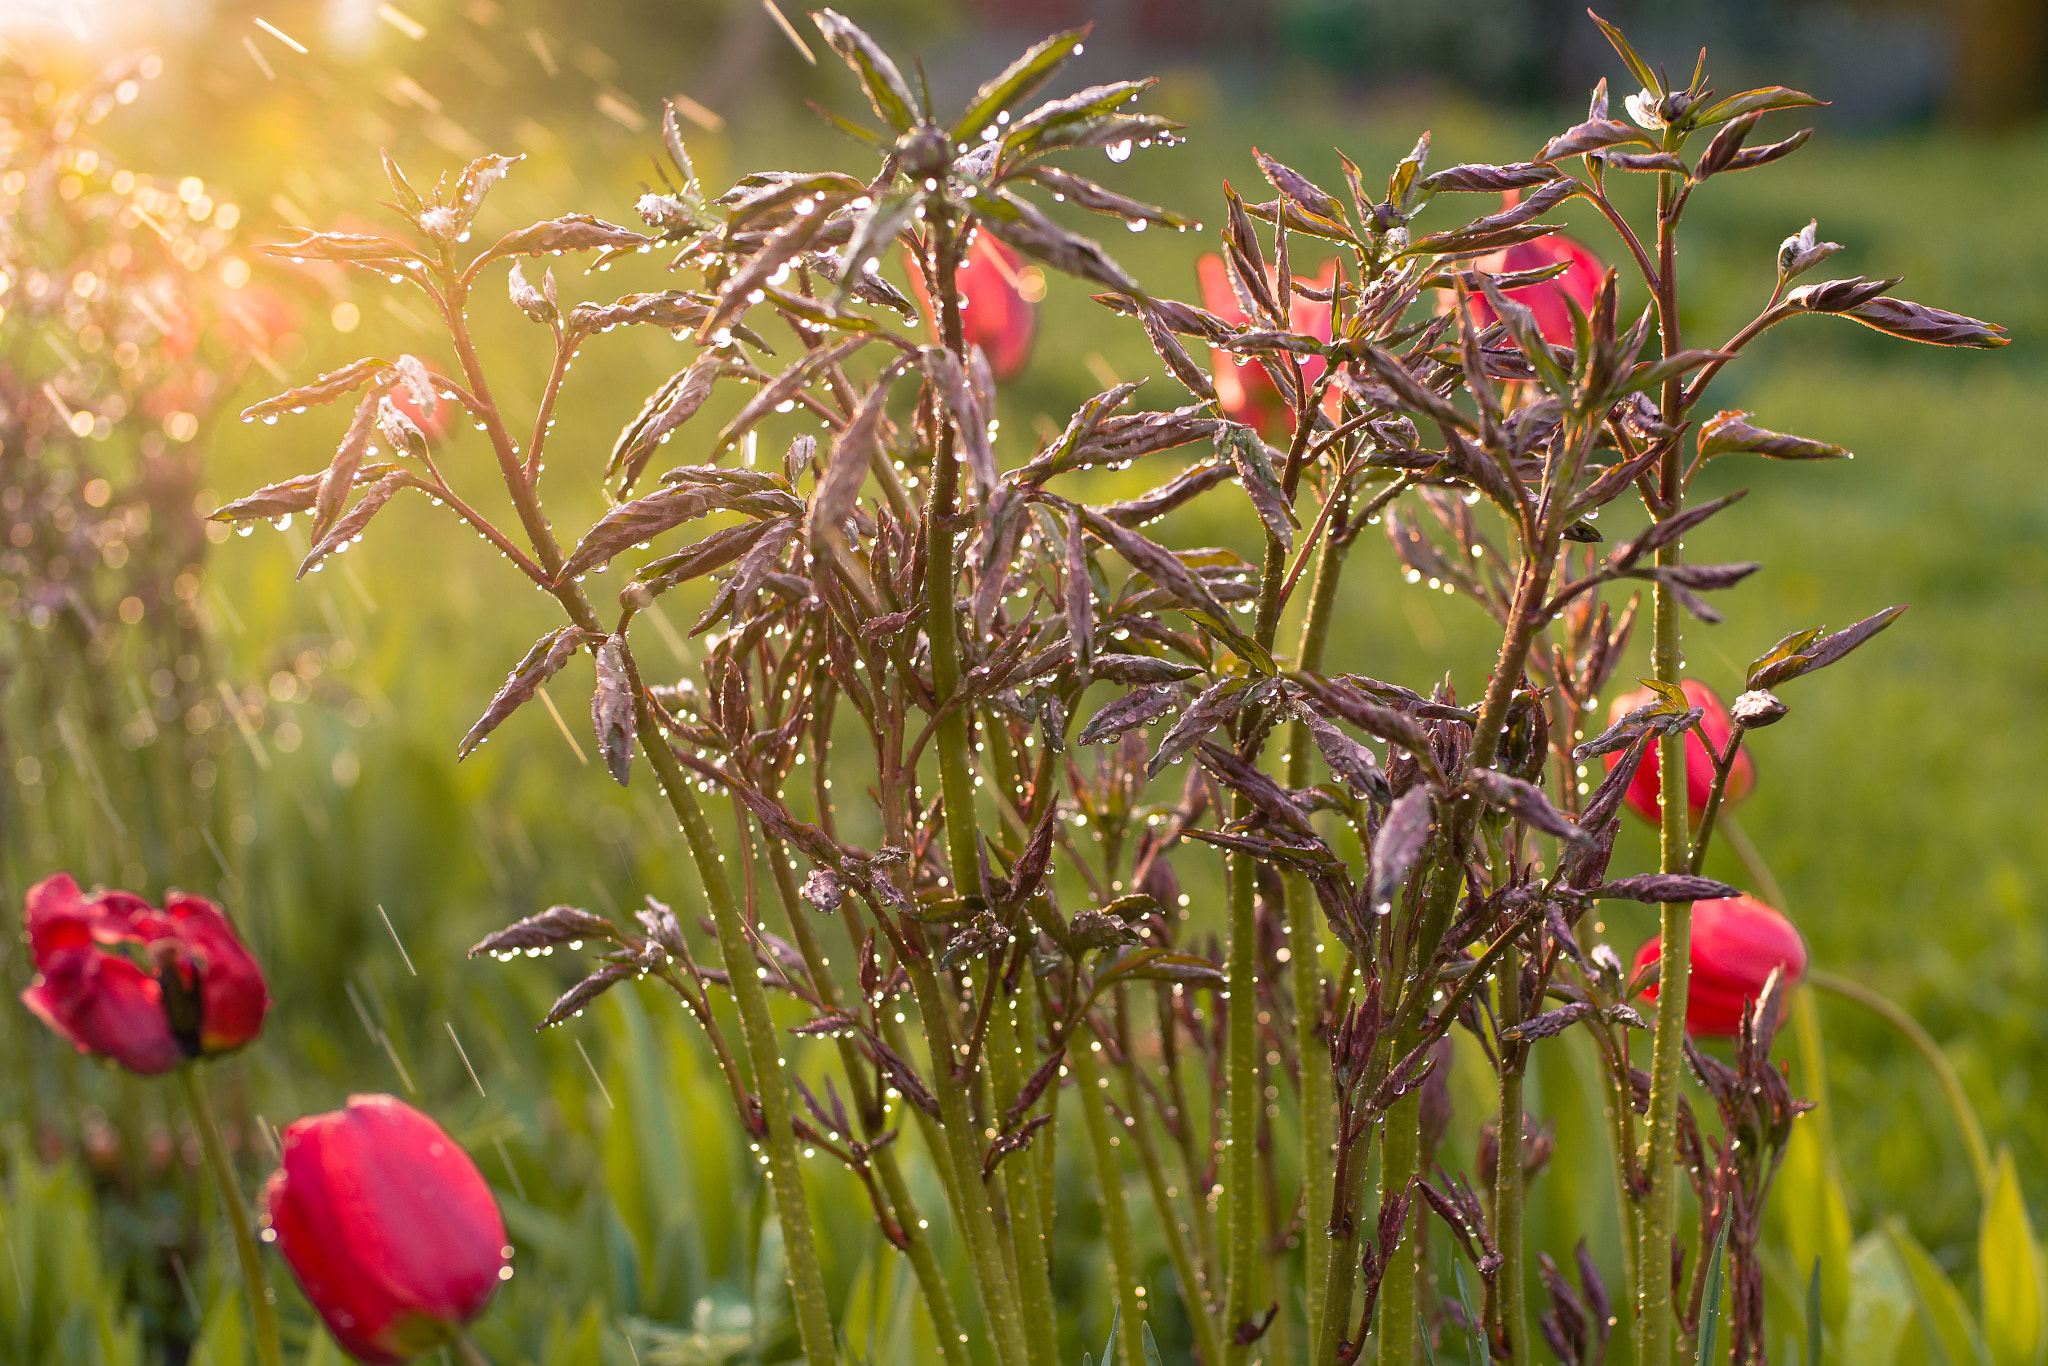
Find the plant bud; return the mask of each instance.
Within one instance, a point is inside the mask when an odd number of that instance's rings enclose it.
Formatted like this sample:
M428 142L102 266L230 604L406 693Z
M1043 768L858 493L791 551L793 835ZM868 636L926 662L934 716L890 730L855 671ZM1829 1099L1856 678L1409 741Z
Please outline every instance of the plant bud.
M1766 690L1757 689L1744 692L1735 700L1729 710L1737 729L1748 730L1758 729L1774 724L1788 713L1789 707L1774 694Z
M1778 251L1778 269L1781 281L1788 281L1816 266L1843 249L1840 243L1817 241L1817 220L1811 220L1800 232L1785 239Z

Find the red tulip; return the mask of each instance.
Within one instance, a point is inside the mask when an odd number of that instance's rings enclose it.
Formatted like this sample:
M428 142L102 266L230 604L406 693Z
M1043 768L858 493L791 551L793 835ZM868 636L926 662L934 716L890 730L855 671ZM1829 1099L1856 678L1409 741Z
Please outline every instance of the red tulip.
M1043 277L1019 255L985 231L978 234L956 274L964 339L982 348L997 381L1008 381L1022 371L1028 360L1035 337L1036 321L1035 299L1043 295ZM913 259L908 270L913 289L937 333L937 313L925 287L924 274Z
M511 1275L504 1225L490 1188L464 1150L428 1116L390 1095L356 1095L345 1109L301 1118L284 1132L282 1163L265 1190L270 1232L308 1298L342 1348L367 1363L396 1363L450 1342L483 1310L500 1283Z
M1241 360L1220 348L1211 348L1212 371L1220 405L1229 419L1253 426L1269 437L1279 434L1292 419L1262 361L1254 359ZM1249 321L1231 283L1226 265L1220 257L1209 253L1197 260L1198 279L1204 307L1233 326L1244 326ZM1296 291L1290 305L1290 330L1328 342L1332 337L1332 305L1327 301L1315 301ZM1314 278L1295 276L1295 283L1327 294L1336 280L1337 264L1327 260ZM1312 385L1322 376L1326 362L1320 357L1304 358L1301 367L1304 381Z
M1583 312L1590 314L1606 276L1606 265L1588 248L1559 232L1553 234L1515 245L1496 256L1477 263L1486 271L1497 274L1539 269L1563 261L1568 267L1558 277L1507 291L1513 300L1533 310L1542 337L1552 344L1570 347L1575 340L1570 300ZM1471 317L1476 327L1490 326L1497 318L1483 294L1470 295ZM1513 192L1504 198L1512 205Z
M1684 749L1689 820L1695 824L1701 819L1712 787L1714 760L1696 730L1688 732ZM1691 704L1703 710L1700 726L1718 751L1724 753L1734 728L1727 708L1709 686L1689 678L1680 685ZM1660 774L1654 749L1643 760L1625 796L1626 805L1653 824L1660 822ZM1739 751L1728 777L1723 803L1733 803L1747 794L1753 785L1754 771L1747 751ZM1617 721L1629 712L1656 700L1655 694L1644 688L1616 699L1610 710L1610 722ZM1606 762L1610 771L1620 759L1619 754L1610 754Z
M38 976L21 997L33 1012L81 1051L108 1057L140 1075L160 1075L187 1058L222 1054L240 1047L258 1035L270 1003L262 972L218 907L203 899L172 891L161 910L130 892L111 890L84 896L70 875L57 873L28 892L25 921Z
M1772 972L1782 969L1787 987L1804 977L1808 955L1799 933L1788 919L1766 904L1747 895L1693 903L1690 945L1690 977L1685 1028L1693 1035L1736 1036L1744 1013L1760 996ZM1638 969L1658 959L1662 940L1655 936L1641 947L1634 963ZM1653 985L1644 994L1654 1000L1657 992Z

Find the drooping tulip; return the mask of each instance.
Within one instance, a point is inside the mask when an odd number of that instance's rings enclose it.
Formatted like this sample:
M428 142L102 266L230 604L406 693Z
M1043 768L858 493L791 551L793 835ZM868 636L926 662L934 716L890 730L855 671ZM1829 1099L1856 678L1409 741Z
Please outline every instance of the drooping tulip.
M1028 361L1036 333L1036 299L1043 295L1043 275L986 230L977 234L956 274L964 341L981 348L997 381L1007 381L1021 372ZM916 296L937 334L939 317L925 287L924 273L912 259L908 273Z
M1712 787L1714 760L1697 731L1688 731L1684 751L1689 822L1696 823L1702 818ZM1680 684L1691 705L1703 710L1700 727L1718 751L1724 753L1734 730L1729 711L1710 687L1692 678ZM1655 750L1644 757L1624 798L1628 807L1655 825L1660 819L1661 780ZM1739 751L1730 772L1723 799L1724 805L1739 801L1753 787L1754 769L1747 751ZM1639 689L1616 699L1610 710L1610 722L1657 699L1649 689ZM1615 753L1606 760L1610 771L1621 757Z
M1732 1037L1738 1033L1743 1015L1760 997L1772 972L1782 969L1787 987L1802 979L1807 967L1807 952L1799 932L1783 914L1751 896L1694 902L1692 910L1686 1028L1693 1035ZM1634 963L1637 969L1658 960L1662 938L1654 936L1640 948ZM1658 992L1653 985L1644 994L1654 1001Z
M1531 309L1543 338L1554 345L1571 346L1575 340L1570 301L1577 304L1581 312L1590 314L1606 276L1606 265L1589 248L1561 233L1555 233L1510 247L1498 255L1479 262L1480 268L1496 275L1534 270L1564 262L1567 268L1555 278L1508 290L1508 298ZM1497 317L1482 292L1469 296L1474 325L1483 328L1491 325Z
M1241 359L1223 349L1211 347L1212 374L1220 405L1229 419L1255 427L1268 437L1280 437L1291 420L1290 412L1261 360L1250 358ZM1244 326L1249 319L1237 296L1222 258L1211 253L1197 259L1198 280L1204 308L1233 326ZM1327 342L1332 339L1332 306L1328 299L1317 301L1297 290L1292 296L1289 309L1291 330ZM1327 260L1314 278L1295 276L1295 283L1327 295L1336 279L1337 262ZM1301 369L1305 383L1314 384L1322 375L1326 364L1321 356L1303 357ZM1276 282L1278 276L1269 268L1269 277Z
M302 1117L284 1130L282 1163L265 1188L269 1233L336 1341L351 1354L368 1363L397 1363L451 1342L487 1305L499 1284L511 1274L503 1220L487 1183L467 1153L431 1117L390 1095L354 1095L342 1110Z
M28 1008L81 1051L102 1055L141 1075L162 1074L186 1059L229 1053L259 1034L270 1001L263 973L219 908L207 900L173 891L161 909L130 892L111 890L84 895L69 874L55 874L27 893L25 923L38 976L21 995Z

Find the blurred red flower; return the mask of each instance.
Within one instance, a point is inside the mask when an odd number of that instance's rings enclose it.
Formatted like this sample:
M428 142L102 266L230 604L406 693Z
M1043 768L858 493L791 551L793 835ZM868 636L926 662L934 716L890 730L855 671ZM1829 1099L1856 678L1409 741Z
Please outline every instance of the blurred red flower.
M144 1076L165 1073L187 1058L217 1055L241 1047L259 1034L270 1000L261 970L219 908L208 900L172 891L161 910L133 893L111 890L84 896L69 874L55 874L31 888L26 899L25 923L38 975L21 997L30 1010L82 1051L103 1055ZM121 945L139 945L142 960L116 950Z
M1212 374L1220 405L1229 419L1255 427L1268 437L1280 436L1291 422L1291 413L1260 360L1242 360L1219 348L1211 347ZM1220 255L1204 254L1196 262L1203 307L1233 326L1243 327L1249 320L1232 286L1227 268ZM1332 339L1332 303L1310 299L1296 291L1290 303L1290 330L1327 342ZM1336 281L1337 262L1326 261L1315 277L1294 276L1296 284L1327 294ZM1303 358L1301 367L1304 381L1312 385L1321 378L1327 363L1320 356ZM1268 268L1272 282L1277 282L1277 273Z
M1743 1014L1760 996L1772 972L1783 968L1787 987L1802 979L1807 967L1807 951L1797 930L1780 912L1748 895L1693 903L1686 1027L1690 1034L1732 1037L1738 1033ZM1634 963L1638 969L1659 959L1662 937L1653 937L1640 948ZM1644 994L1654 1001L1658 990L1652 985Z
M1570 301L1577 304L1581 311L1590 314L1607 274L1607 267L1592 250L1559 232L1512 246L1496 256L1477 262L1479 268L1495 275L1532 270L1564 262L1567 268L1557 277L1507 291L1509 297L1532 310L1543 338L1554 345L1571 346L1575 340ZM1473 325L1484 329L1496 321L1496 315L1482 292L1469 295Z
M1689 820L1696 824L1702 816L1711 790L1714 762L1697 730L1687 733L1685 748L1685 770ZM1709 686L1689 678L1680 685L1692 705L1703 710L1700 726L1717 751L1724 752L1732 734L1732 722L1728 709ZM1660 775L1654 748L1643 760L1625 796L1626 805L1653 824L1660 822ZM1747 750L1738 752L1727 783L1723 804L1732 804L1746 795L1753 786L1754 770ZM1657 700L1649 689L1639 689L1616 699L1610 710L1610 724L1639 707ZM1606 764L1610 771L1622 756L1610 753Z
M985 230L977 234L956 275L964 338L969 344L981 346L997 381L1007 381L1021 372L1028 361L1036 334L1036 299L1043 294L1043 275ZM915 293L936 335L939 329L938 314L925 286L924 273L911 257L908 272Z
M266 1185L266 1213L278 1247L329 1330L346 1351L368 1363L397 1363L447 1343L483 1311L510 1267L503 1219L484 1178L463 1149L430 1117L390 1095L355 1095L344 1109L300 1118L284 1131L282 1164Z

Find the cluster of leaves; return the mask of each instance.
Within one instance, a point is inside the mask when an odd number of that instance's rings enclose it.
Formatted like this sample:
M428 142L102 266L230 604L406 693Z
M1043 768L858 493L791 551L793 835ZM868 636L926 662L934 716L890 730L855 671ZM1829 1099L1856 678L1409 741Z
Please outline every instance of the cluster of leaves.
M313 233L277 251L372 269L422 290L449 327L451 363L370 357L249 410L261 418L352 398L355 414L326 469L269 486L215 514L227 520L313 515L312 571L407 489L443 503L559 602L568 620L536 640L460 745L465 754L581 654L593 657L592 725L612 777L651 765L697 859L722 967L699 965L681 919L652 901L633 929L563 906L492 935L479 952L604 943L603 959L546 1017L559 1023L620 982L655 976L702 1022L780 1205L803 1348L829 1361L832 1332L804 1211L798 1142L854 1169L889 1240L909 1255L948 1362L965 1362L959 1315L896 1157L906 1118L936 1163L996 1361L1049 1362L1055 1322L1046 1264L1057 1094L1071 1079L1100 1177L1117 1313L1142 1315L1115 1126L1135 1146L1204 1362L1237 1361L1274 1322L1253 1287L1284 1284L1291 1238L1306 1242L1308 1342L1316 1362L1412 1358L1418 1319L1453 1312L1506 1360L1530 1359L1519 1202L1542 1144L1525 1130L1520 1082L1537 1043L1583 1028L1609 1072L1632 1236L1659 1248L1672 1162L1695 1173L1708 1228L1733 1250L1737 1351L1761 1357L1755 1217L1797 1107L1766 1060L1776 996L1753 1023L1734 1073L1695 1061L1723 1109L1724 1147L1671 1107L1675 1046L1646 1074L1632 1062L1638 995L1655 980L1579 934L1602 898L1677 905L1736 892L1697 873L1712 819L1657 872L1608 875L1623 795L1655 746L1669 758L1701 719L1675 681L1678 608L1718 622L1709 599L1759 566L1683 563L1679 539L1740 496L1687 503L1691 473L1721 454L1813 459L1838 449L1695 409L1716 372L1767 326L1830 311L1918 341L1992 346L1997 329L1885 295L1892 281L1789 286L1829 244L1790 243L1766 310L1721 349L1686 348L1678 334L1673 232L1694 188L1796 151L1806 135L1749 147L1760 117L1814 101L1778 87L1712 101L1702 75L1671 89L1609 31L1642 88L1613 119L1603 81L1586 119L1518 163L1430 169L1426 136L1377 189L1344 158L1345 199L1263 155L1264 202L1224 189L1223 259L1246 323L1152 294L1033 195L1129 221L1187 226L1047 159L1172 142L1175 124L1126 109L1147 83L1113 82L1029 107L1086 33L1047 38L945 118L868 35L829 9L812 17L859 79L880 129L827 115L880 159L874 173L756 171L711 197L668 119L669 184L639 200L644 231L573 213L465 247L482 198L513 162L486 156L426 195L388 166L404 237ZM1135 411L1135 383L1096 394L1020 465L997 458L989 364L964 338L954 275L978 231L1085 285L1139 325L1189 403ZM1412 573L1471 596L1501 624L1501 646L1476 700L1322 669L1346 550L1377 520ZM619 325L664 327L696 351L623 427L603 472L612 505L570 546L556 542L539 489L557 392L578 349ZM1558 273L1488 269L1578 198L1614 223L1653 300L1627 319L1611 272L1565 338L1546 337L1516 293ZM1489 1200L1432 1167L1424 1093L1462 1026L1500 1074ZM470 340L470 292L502 265L510 303L553 341L554 367L522 452ZM399 395L419 411L454 402L483 430L520 525L507 531L455 489ZM523 257L662 251L688 287L567 304L550 268L535 285ZM632 628L667 592L712 579L698 676L662 683L643 671ZM1638 614L1602 592L1647 583L1658 627L1656 699L1582 745L1587 716L1618 669ZM1261 364L1293 412L1284 448L1226 417L1186 338ZM1262 562L1160 540L1152 525L1199 498L1232 501L1264 537ZM1426 1209L1445 1222L1484 1286L1479 1307L1419 1304L1416 1231ZM1573 1362L1606 1341L1606 1292L1588 1263L1577 1291L1547 1263L1546 1339ZM799 1033L835 1040L845 1092L791 1075L765 1001L777 991L810 1008ZM1305 236L1339 249L1328 340L1293 330L1293 256ZM1840 659L1898 609L1840 633L1789 636L1751 671L1757 691ZM1173 863L1219 850L1230 882L1223 941L1194 934ZM1301 1189L1276 1188L1271 1097L1289 1084L1302 1113ZM1646 245L1605 193L1611 174L1656 176L1660 219ZM655 454L725 390L739 406L684 462L650 479ZM1089 469L1166 464L1141 498L1090 502ZM919 310L880 268L902 248L921 275L933 342L907 328ZM1648 1275L1638 1289L1646 1339L1670 1329L1673 1288ZM1441 200L1526 191L1500 211L1430 227ZM588 578L647 546L606 618ZM1610 548L1592 519L1638 500L1647 525ZM848 933L853 981L831 971L818 917ZM1704 1257L1676 1288L1684 1334L1697 1326ZM729 1046L711 1002L727 991L739 1011L741 1047ZM1751 730L1785 711L1760 691L1737 716ZM1373 1136L1381 1137L1378 1215L1364 1211ZM698 798L730 799L724 845ZM1616 755L1598 787L1576 780L1581 763ZM765 883L786 920L767 929ZM736 895L720 848L739 851Z

